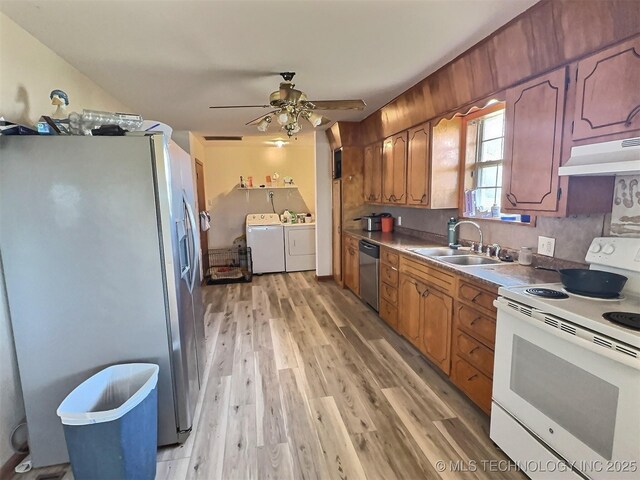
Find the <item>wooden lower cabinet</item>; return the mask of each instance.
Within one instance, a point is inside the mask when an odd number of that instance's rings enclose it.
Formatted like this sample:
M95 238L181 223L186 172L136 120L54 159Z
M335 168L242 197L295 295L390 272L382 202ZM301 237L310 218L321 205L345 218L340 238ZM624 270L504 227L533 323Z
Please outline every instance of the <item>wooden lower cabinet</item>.
M450 357L451 335L453 304L453 299L449 296L429 286L428 286L422 297L421 341L423 353L441 368L444 372L448 374L450 370Z
M459 279L458 293L455 305L452 339L452 357L451 380L475 403L486 413L490 415L491 405L492 381L494 358L494 348L496 329L496 311L492 301L496 299L496 292L487 290L466 280Z
M397 331L398 327L398 275L399 255L388 248L382 247L380 253L380 258L381 262L380 267L379 302L379 315L385 322Z
M492 380L486 376L479 370L463 359L456 355L452 361L451 376L452 381L475 403L486 413L490 415L491 407Z
M405 274L400 274L399 302L402 307L399 312L398 319L398 326L400 333L404 336L419 350L446 373L450 371L450 352L453 303L452 298L436 289L432 285Z
M356 238L349 235L345 235L344 240L344 267L343 276L344 286L352 290L358 297L360 293L359 288L359 260L358 241Z
M422 296L426 288L425 284L405 274L400 274L399 301L402 306L398 316L398 331L413 344L417 348L422 351L420 325L422 313Z

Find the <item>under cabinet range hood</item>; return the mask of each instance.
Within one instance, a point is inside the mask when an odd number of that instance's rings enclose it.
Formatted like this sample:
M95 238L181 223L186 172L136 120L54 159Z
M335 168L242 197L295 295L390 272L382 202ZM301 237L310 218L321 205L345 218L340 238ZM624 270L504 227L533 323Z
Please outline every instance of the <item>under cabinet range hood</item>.
M613 175L627 175L640 174L640 137L572 147L570 159L558 169L559 176L578 175L602 176Z

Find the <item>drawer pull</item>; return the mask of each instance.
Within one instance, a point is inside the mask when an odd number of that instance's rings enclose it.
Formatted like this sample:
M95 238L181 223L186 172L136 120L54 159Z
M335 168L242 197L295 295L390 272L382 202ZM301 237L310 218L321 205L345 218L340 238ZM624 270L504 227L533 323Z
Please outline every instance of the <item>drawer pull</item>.
M398 269L390 265L388 265L389 268L394 271L398 271Z
M471 355L480 348L479 346L475 346L474 348L469 351L469 355Z
M471 327L472 326L477 322L477 321L481 319L481 317L479 316L475 318L470 322Z
M482 292L480 292L476 294L471 300L471 302L475 303L478 298L482 295Z
M430 293L429 289L425 289L423 293L420 295L423 297L427 297Z
M473 374L472 376L467 379L467 381L471 381L478 377L478 374Z

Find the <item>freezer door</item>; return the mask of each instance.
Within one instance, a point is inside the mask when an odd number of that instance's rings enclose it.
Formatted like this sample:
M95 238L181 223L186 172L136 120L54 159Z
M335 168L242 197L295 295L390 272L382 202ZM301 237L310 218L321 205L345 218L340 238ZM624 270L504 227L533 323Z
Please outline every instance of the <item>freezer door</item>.
M150 141L143 137L18 137L0 136L0 247L29 430L29 441L34 467L68 462L62 426L55 410L70 391L99 370L114 363L148 362L160 365L159 390L159 443L176 443L177 437L165 304L165 287L156 209L156 199Z
M203 346L204 342L203 323L199 284L200 280L199 269L197 231L189 191L190 183L184 181L188 174L185 170L190 163L190 156L174 145L166 145L162 136L153 136L157 192L158 216L161 225L164 266L166 273L167 302L169 309L172 361L175 389L176 415L180 441L184 440L191 429L200 386L200 378L204 356Z

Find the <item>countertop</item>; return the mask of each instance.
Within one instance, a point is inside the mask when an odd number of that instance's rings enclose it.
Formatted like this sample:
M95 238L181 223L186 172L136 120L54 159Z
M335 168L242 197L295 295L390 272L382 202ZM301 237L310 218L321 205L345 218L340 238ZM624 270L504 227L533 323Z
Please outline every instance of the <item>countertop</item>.
M400 233L367 232L355 229L345 229L344 233L369 241L376 244L396 250L401 253L426 263L430 263L442 269L447 270L480 283L483 283L490 288L495 289L502 286L509 287L523 285L560 282L560 277L558 273L548 271L538 270L530 266L524 266L517 263L502 263L498 265L461 266L445 263L434 258L418 255L409 249L432 247L443 247L443 244Z

